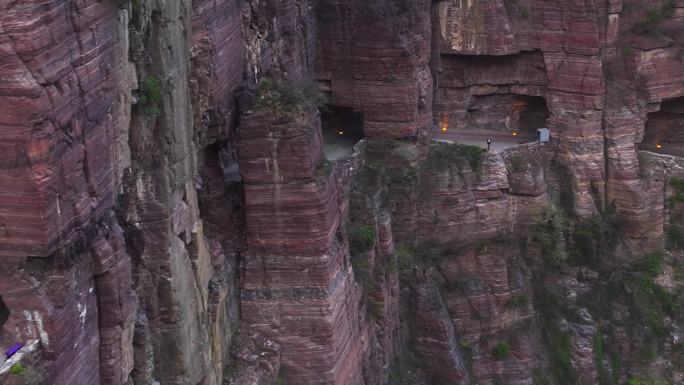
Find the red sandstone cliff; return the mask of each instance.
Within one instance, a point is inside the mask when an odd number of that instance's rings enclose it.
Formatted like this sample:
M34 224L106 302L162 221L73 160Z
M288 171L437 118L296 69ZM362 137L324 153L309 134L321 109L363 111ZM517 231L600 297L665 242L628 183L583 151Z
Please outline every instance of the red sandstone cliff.
M680 147L684 107L684 1L603 0L341 1L248 0L12 1L0 1L0 205L0 347L30 341L33 351L21 357L24 373L10 361L0 366L0 382L11 384L351 384L620 384L635 378L683 382L683 362L681 205L683 158L651 151L656 144ZM323 158L324 134L316 102L267 88L274 79L287 79L286 88L314 78L327 106L360 115L364 140L349 157L330 162ZM430 144L434 126L447 120L450 129L521 130L546 125L554 137L550 146L528 145L484 156L471 148Z

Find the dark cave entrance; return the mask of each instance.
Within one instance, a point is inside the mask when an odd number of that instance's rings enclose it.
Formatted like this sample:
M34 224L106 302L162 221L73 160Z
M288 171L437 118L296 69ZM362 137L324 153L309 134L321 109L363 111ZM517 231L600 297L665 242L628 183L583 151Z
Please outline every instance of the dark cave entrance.
M684 97L679 97L674 99L662 101L660 110L652 113L648 114L645 127L644 138L639 148L644 150L664 153L677 156L684 157Z
M363 117L361 113L355 111L349 107L342 107L329 105L321 110L321 120L324 145L324 155L326 159L331 161L350 156L353 152L353 146L364 138L363 129Z
M513 94L505 95L494 95L474 96L471 100L464 119L465 129L509 131L517 132L525 136L536 136L537 129L547 127L547 121L550 113L544 97Z
M5 324L9 318L10 314L9 308L6 305L1 295L0 298L0 337L3 335L3 331ZM2 339L0 338L0 342L2 342Z

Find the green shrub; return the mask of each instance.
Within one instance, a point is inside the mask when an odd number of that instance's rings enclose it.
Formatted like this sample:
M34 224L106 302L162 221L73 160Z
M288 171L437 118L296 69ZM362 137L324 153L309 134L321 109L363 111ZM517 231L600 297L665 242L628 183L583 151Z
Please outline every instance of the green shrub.
M621 235L620 228L621 219L615 213L615 209L612 204L605 212L591 218L578 220L575 224L572 230L572 238L571 256L573 261L578 265L587 266L595 268L599 268L601 264L601 255L610 255L618 244Z
M285 367L281 366L274 383L274 385L284 385L286 384L285 379L285 375L286 371Z
M569 334L558 330L551 331L550 341L551 347L550 358L552 376L555 380L556 384L563 385L573 385L576 383L572 368L571 357L571 340Z
M395 251L395 256L397 260L397 266L398 270L403 271L410 270L413 266L414 262L415 254L414 250L408 247L404 246L399 246Z
M619 381L623 364L621 356L618 354L616 354L611 356L611 363L612 381L611 385L613 384L617 384Z
M670 385L665 381L660 379L638 378L633 377L629 379L628 384L629 385Z
M597 372L599 385L612 385L612 379L609 372L606 369L604 365L605 351L605 345L602 333L597 330L595 334L593 342L594 352L594 359L595 365Z
M376 237L375 229L369 225L361 225L350 223L347 228L349 242L350 252L355 255L370 250L375 245Z
M676 1L674 0L667 0L665 4L661 7L661 17L664 18L668 18L674 16L674 14L676 10Z
M384 175L386 183L389 187L395 189L403 191L414 186L416 182L416 169L409 167L385 167L384 170Z
M655 279L663 270L663 256L659 253L650 253L635 262L623 273L617 275L614 279L622 285L630 295L632 312L641 319L642 323L648 326L647 330L651 335L649 342L663 337L668 334L665 322L666 315L674 316L680 313L683 301L676 295L669 292L656 283Z
M668 250L684 250L684 231L679 223L672 223L667 226L666 233L666 242Z
M377 160L367 160L354 178L354 187L362 192L370 193L374 193L386 186L388 190L385 198L395 198L404 196L417 185L417 176L415 168L411 167L389 166L385 163Z
M488 249L488 245L486 241L484 240L478 240L476 244L475 251L476 255L482 255L486 254Z
M684 354L684 342L679 342L673 345L673 352L680 354Z
M508 162L510 166L511 171L515 173L522 172L526 170L528 165L525 159L522 155L518 154L513 154L508 158Z
M656 340L650 340L639 349L639 354L642 359L647 362L651 362L658 357L658 344Z
M491 354L495 359L499 360L503 360L509 357L510 353L510 347L507 343L503 342L498 342L492 350Z
M457 166L460 170L467 165L472 170L476 172L481 172L485 156L486 150L478 146L456 143L444 143L440 142L431 146L429 150L427 159L423 163L422 168L426 171L440 172L449 169L453 165Z
M151 116L157 115L160 111L160 107L162 103L164 94L164 89L160 81L155 76L150 76L142 81L139 87L138 104L146 115Z
M634 26L634 32L640 34L656 35L656 34L660 33L660 25L664 20L673 16L676 7L675 0L668 0L659 8L652 6L647 8L645 17Z
M673 365L676 370L680 371L684 370L684 342L681 342L681 341L674 344L672 349L674 354L674 356L672 361L674 365Z
M142 6L141 0L129 0L129 1L131 5L131 9L133 13L138 13L140 10Z
M532 239L539 245L545 262L548 267L554 269L560 267L566 258L565 249L562 245L563 235L567 230L567 218L561 209L552 204L541 206L540 213L534 225Z
M523 308L528 305L529 300L526 294L514 294L509 300L506 304L506 308L509 309L514 309Z
M684 203L684 179L677 177L672 177L669 182L669 184L673 191L672 195L668 199L668 204L671 208L680 203Z
M398 259L395 254L390 256L387 260L385 268L385 271L390 274L394 274L399 272Z
M591 266L596 264L601 244L601 227L599 222L594 220L587 220L577 224L573 233L573 258L578 264Z
M367 308L368 314L371 320L376 320L380 319L384 317L384 302L380 300L376 299L372 297L368 297L369 299L367 302Z
M26 373L27 369L25 366L20 363L16 363L11 366L9 371L11 374L18 375L23 375Z
M662 274L664 268L663 265L663 255L657 252L652 252L647 254L642 258L636 262L635 267L637 272L642 274L647 277L654 278L661 274Z
M659 23L661 20L661 15L660 10L654 7L649 7L647 10L645 19L643 20L647 23L652 24Z
M399 357L394 359L394 360L389 370L389 385L400 385L404 383L409 377L409 370Z
M677 260L674 260L671 265L674 271L674 276L677 281L684 281L684 262L681 262Z
M604 343L602 334L600 331L596 331L593 342L594 351L595 357L596 357L600 360L602 360L604 356Z
M550 287L544 287L535 293L535 307L539 312L545 343L548 349L549 370L551 382L555 385L576 385L575 376L573 372L571 360L571 339L569 334L559 329L558 325L560 320L572 317L575 311L569 307L566 299Z
M544 374L542 370L536 368L532 370L532 375L533 385L550 385L549 381Z
M318 89L318 85L315 80L306 78L294 79L278 79L264 78L258 83L256 91L256 106L262 108L267 108L277 115L295 119L303 116L307 110L318 107L324 103L324 99Z

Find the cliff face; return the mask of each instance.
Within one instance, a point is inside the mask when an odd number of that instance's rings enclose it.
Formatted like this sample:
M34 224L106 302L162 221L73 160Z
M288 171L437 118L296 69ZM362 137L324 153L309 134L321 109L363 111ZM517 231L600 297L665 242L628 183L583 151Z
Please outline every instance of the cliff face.
M0 348L22 341L21 372L11 360L0 365L0 380L12 384L378 384L615 384L661 379L673 385L684 381L682 343L682 203L684 167L680 151L684 93L684 2L678 1L595 0L349 1L188 0L76 1L0 2L0 173ZM486 153L470 146L432 142L433 130L448 127L497 133L549 126L554 141ZM330 157L331 127L322 127L320 105L324 114L351 113L362 127L361 141L344 157Z

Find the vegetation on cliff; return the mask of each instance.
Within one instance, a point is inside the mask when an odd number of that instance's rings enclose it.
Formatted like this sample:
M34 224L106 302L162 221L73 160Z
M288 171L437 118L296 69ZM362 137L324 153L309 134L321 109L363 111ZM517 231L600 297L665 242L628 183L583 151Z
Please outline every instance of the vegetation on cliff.
M669 222L666 228L666 242L668 247L673 250L684 250L684 179L677 177L671 177L669 183L669 185L672 190L671 194L667 200L669 211Z
M309 78L289 79L282 79L264 78L257 84L256 91L256 106L259 108L266 108L276 115L282 117L293 119L299 119L308 116L308 112L313 108L318 108L324 101L317 84L314 80Z
M165 92L161 82L155 76L150 76L142 80L139 88L138 103L143 112L148 116L154 116L159 114L162 101Z
M659 7L653 6L648 6L644 17L639 22L634 25L634 33L641 34L656 35L660 33L660 26L663 21L673 16L675 11L676 5L675 0L668 0Z
M493 348L491 353L494 358L498 360L503 360L509 357L510 353L510 346L505 342L498 342Z
M347 227L347 232L348 234L350 251L353 255L357 255L372 248L374 246L376 239L375 229L371 226L366 224L358 224L350 223Z
M444 171L454 166L458 167L459 170L466 166L477 173L481 171L486 154L486 150L481 147L477 146L458 143L446 143L438 142L431 146L426 160L421 165L422 171L429 172L439 172Z

